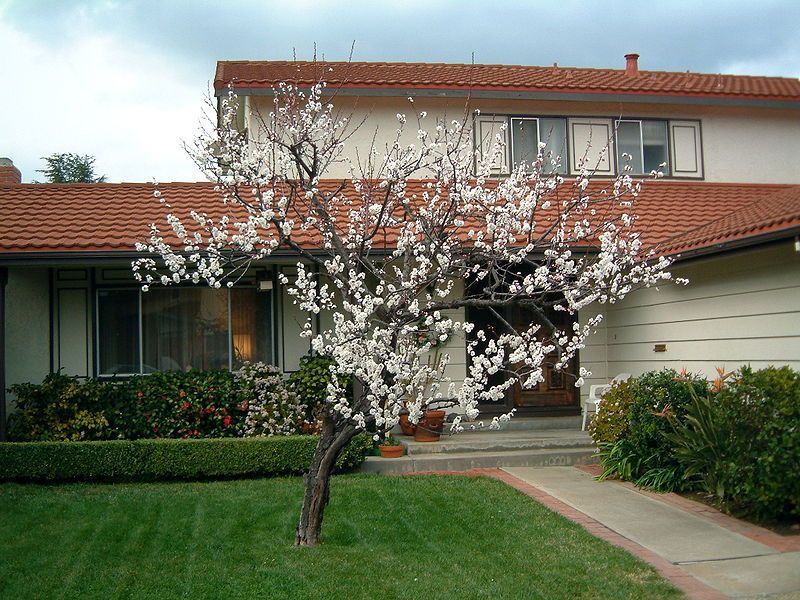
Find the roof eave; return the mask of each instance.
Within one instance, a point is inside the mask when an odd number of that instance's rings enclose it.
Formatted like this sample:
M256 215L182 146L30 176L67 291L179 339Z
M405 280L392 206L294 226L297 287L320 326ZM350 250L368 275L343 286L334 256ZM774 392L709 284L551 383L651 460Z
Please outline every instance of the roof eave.
M762 97L738 97L709 95L593 92L573 92L538 90L499 90L447 88L401 87L330 87L340 96L385 97L415 97L536 100L589 102L601 101L652 104L708 105L715 106L739 106L767 108L800 109L800 99L781 99ZM270 86L237 86L233 88L237 94L245 96L274 96L274 89ZM226 87L215 85L215 94L218 98L226 92Z
M764 234L744 237L687 250L676 252L666 253L677 262L729 251L747 248L793 238L800 235L800 225L795 225L790 227L776 231L772 231Z

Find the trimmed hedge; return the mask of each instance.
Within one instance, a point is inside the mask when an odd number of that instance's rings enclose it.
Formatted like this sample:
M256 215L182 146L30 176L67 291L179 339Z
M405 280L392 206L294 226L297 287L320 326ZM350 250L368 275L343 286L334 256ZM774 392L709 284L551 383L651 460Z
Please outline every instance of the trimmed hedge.
M181 480L298 474L305 472L308 468L318 441L318 436L287 436L263 438L234 438L175 440L170 439L69 442L29 442L0 444L0 481L62 482L67 481L134 481ZM363 462L367 449L373 446L368 434L360 434L353 439L340 456L337 465L341 470L353 469Z

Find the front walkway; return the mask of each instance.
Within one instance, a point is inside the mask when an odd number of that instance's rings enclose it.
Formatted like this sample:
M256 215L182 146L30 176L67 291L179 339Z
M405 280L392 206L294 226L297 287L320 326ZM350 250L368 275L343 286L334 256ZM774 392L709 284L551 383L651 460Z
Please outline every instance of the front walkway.
M575 467L508 467L492 474L582 525L593 534L622 547L657 567L663 575L693 599L747 598L784 594L800 598L800 536L782 536L742 522L672 494L662 495L643 492L632 486L613 482L597 482L590 473Z

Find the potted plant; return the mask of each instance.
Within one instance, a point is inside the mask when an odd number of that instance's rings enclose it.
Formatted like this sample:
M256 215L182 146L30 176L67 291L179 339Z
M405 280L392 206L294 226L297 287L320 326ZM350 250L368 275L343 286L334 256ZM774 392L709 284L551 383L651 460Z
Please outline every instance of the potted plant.
M403 455L405 447L389 433L387 432L383 440L379 446L380 453L383 458L396 458Z
M410 436L415 435L416 425L412 423L409 419L409 411L406 409L402 409L399 415L399 425L402 431L403 435Z
M414 439L418 442L432 442L439 441L443 426L446 413L444 410L432 409L426 409L421 420L420 418L414 433Z

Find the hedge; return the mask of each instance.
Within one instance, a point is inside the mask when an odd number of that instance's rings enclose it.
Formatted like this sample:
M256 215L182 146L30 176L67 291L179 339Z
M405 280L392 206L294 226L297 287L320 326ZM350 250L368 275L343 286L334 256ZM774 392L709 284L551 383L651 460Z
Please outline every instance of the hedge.
M135 481L182 480L299 474L307 470L318 441L318 436L287 436L283 437L198 439L186 440L161 439L70 442L29 442L0 444L0 481L62 482L67 481ZM369 435L361 434L354 438L344 450L337 463L341 470L353 469L362 463L366 452L372 445Z

